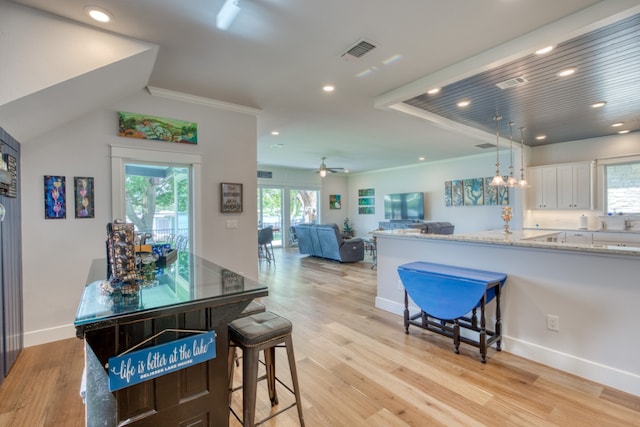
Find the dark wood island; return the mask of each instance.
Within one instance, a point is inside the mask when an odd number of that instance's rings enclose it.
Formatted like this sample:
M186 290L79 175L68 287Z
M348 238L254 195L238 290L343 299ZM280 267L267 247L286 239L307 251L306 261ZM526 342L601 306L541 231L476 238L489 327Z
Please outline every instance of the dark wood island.
M151 286L143 286L137 295L124 297L105 294L101 286L106 277L107 265L106 260L94 260L78 309L75 324L77 336L85 341L85 373L84 390L87 426L115 426L126 425L149 426L229 426L227 367L228 339L227 325L254 299L269 294L266 286L189 253L180 253L174 263L161 270ZM215 331L215 357L189 366L110 392L108 363L110 358L124 354L132 350L160 348L164 345L208 331ZM153 360L143 362L152 365Z

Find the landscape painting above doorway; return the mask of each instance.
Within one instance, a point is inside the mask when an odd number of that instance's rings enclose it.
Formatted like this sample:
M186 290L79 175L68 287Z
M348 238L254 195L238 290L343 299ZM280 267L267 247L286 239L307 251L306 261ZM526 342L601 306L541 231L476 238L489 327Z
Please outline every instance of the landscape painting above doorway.
M180 143L197 144L197 123L174 119L157 117L153 116L127 112L118 112L119 124L119 136L135 138L156 140Z

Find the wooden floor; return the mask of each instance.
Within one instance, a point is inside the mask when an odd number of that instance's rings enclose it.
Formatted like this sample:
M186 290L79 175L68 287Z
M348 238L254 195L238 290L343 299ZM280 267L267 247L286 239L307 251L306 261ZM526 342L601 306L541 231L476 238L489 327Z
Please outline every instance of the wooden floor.
M376 277L368 257L363 263L342 264L300 256L296 251L276 250L276 265L260 264L260 280L269 285L270 296L261 301L270 309L290 319L294 325L293 337L305 419L307 427L349 426L640 426L640 398L534 363L507 353L490 350L487 364L481 364L476 349L463 344L459 355L453 354L451 340L413 328L405 335L400 317L374 308ZM76 338L25 349L0 389L0 426L83 426L84 412L78 392L83 364L82 342ZM282 427L298 425L295 409L291 409L263 424ZM286 356L278 349L276 373L288 382ZM262 382L259 392L259 417L268 414L270 410ZM282 407L293 398L280 386L279 396ZM240 403L241 397L235 393L234 408ZM230 426L241 425L231 416Z

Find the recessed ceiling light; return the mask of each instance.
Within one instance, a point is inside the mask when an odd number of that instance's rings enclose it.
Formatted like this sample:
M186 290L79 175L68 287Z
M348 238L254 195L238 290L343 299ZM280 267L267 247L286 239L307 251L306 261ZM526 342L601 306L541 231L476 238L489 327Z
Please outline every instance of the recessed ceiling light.
M335 89L336 88L332 85L326 85L323 87L323 91L328 92L333 92Z
M621 122L618 122L611 125L613 127L619 127L623 125L625 123Z
M433 88L427 91L428 94L432 95L436 94L440 92L440 88Z
M564 69L557 73L558 76L560 77L564 77L569 76L573 74L577 71L577 68L574 67L570 68Z
M606 105L606 102L604 101L599 101L601 102L597 102L591 105L592 108L600 108Z
M457 104L458 107L465 107L469 106L471 102L468 100L462 100L464 101L459 101Z
M93 19L99 22L106 23L111 21L112 15L106 10L100 7L96 6L86 6L84 9L87 14Z
M419 161L424 161L425 159L424 155L423 157L422 155L420 158L419 156Z
M274 136L278 136L280 133L279 131L275 130L270 133Z
M620 134L625 134L630 132L630 130L621 130L616 133Z
M542 140L546 139L546 135L539 135L534 138L537 140Z
M550 52L555 47L551 46L546 46L548 47L545 47L536 51L535 53L538 55L542 55Z

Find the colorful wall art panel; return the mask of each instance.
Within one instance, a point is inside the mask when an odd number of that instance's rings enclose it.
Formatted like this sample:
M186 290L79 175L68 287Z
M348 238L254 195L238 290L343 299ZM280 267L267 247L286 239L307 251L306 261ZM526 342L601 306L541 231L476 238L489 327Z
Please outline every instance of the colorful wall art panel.
M368 215L375 214L375 207L373 206L359 206L358 213L362 215Z
M66 195L65 176L60 176L44 175L44 197L45 219L66 219Z
M448 207L452 206L452 181L446 181L445 184L445 206Z
M483 182L483 178L474 178L470 179L465 179L463 183L464 189L464 206L476 206L484 204Z
M463 200L464 202L463 191L463 180L452 180L452 206L464 206Z
M371 215L375 214L375 188L369 188L365 189L358 189L358 197L358 213L361 215Z
M449 207L454 206L478 206L482 205L489 206L501 205L504 206L509 204L509 188L504 186L490 186L494 177L486 177L482 178L471 178L459 180L445 181L444 196L445 206Z
M509 205L509 188L507 187L499 187L498 192L498 203L501 205L506 206L504 205Z
M493 177L484 177L484 205L498 205L498 187L489 185L493 181Z
M94 177L74 177L75 210L75 218L95 218L94 193Z
M334 194L329 196L329 205L330 209L341 209L341 195L338 195Z
M180 120L126 112L119 112L119 136L179 143L197 144L197 123Z

